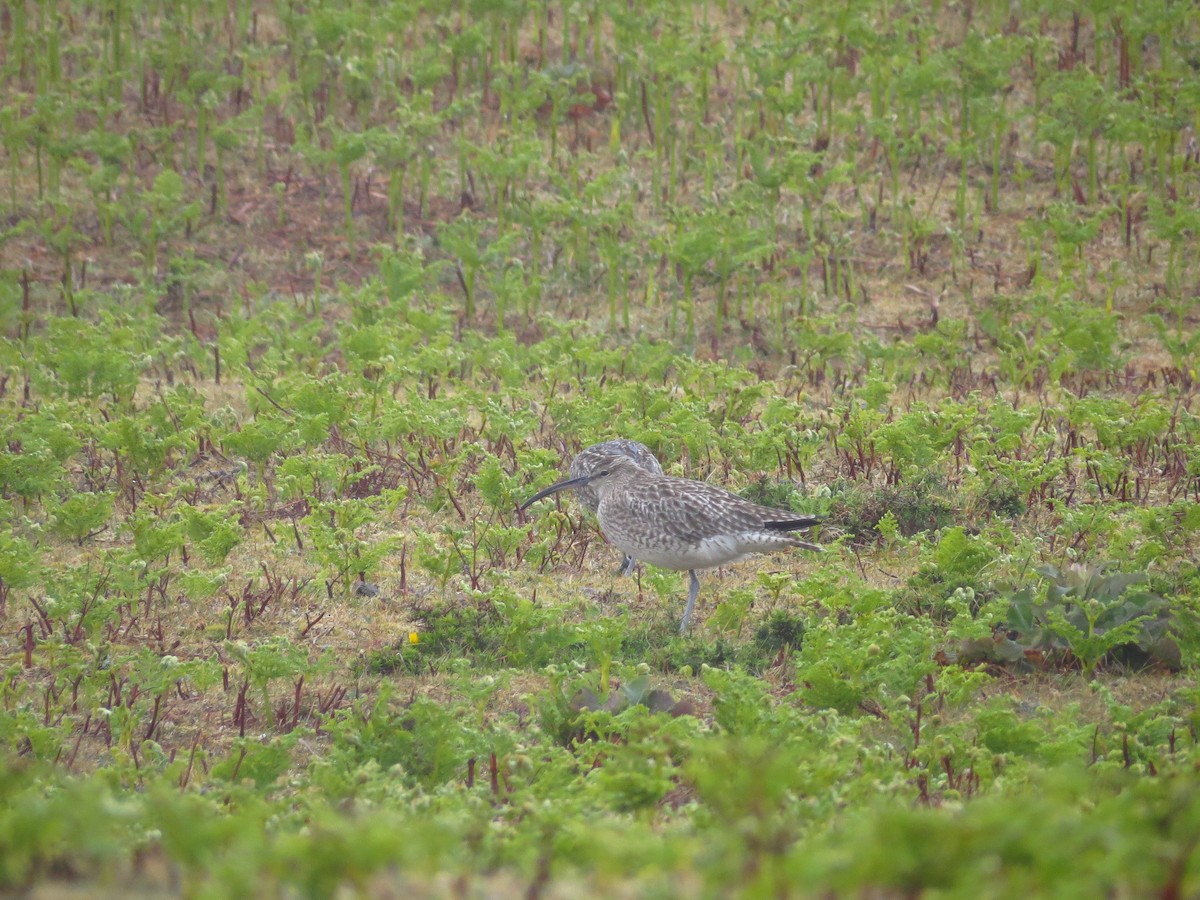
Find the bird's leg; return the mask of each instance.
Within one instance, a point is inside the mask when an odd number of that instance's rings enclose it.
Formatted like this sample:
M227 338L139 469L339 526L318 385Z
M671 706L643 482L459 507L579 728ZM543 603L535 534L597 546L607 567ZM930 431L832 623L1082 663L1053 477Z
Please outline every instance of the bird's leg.
M625 555L618 571L618 575L623 576L627 576L632 575L636 561L632 556Z
M689 570L690 582L689 596L680 627L680 635L685 634L693 611L698 594L700 585L695 570Z

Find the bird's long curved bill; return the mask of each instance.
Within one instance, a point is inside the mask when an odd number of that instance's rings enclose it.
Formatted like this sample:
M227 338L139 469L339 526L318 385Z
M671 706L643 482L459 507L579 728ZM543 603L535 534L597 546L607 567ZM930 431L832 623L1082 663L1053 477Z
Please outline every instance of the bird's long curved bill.
M585 475L553 484L534 495L524 502L519 508L522 512L535 502L562 490L578 487L589 482L592 476Z

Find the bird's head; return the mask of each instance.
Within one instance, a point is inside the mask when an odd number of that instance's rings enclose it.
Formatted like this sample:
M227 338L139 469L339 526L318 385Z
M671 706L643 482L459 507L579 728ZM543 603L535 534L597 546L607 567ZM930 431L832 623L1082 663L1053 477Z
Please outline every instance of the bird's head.
M520 510L524 511L535 502L560 491L590 485L602 493L606 487L623 482L640 474L645 474L634 462L624 457L615 456L605 460L589 474L569 479L553 484L532 496L521 505Z

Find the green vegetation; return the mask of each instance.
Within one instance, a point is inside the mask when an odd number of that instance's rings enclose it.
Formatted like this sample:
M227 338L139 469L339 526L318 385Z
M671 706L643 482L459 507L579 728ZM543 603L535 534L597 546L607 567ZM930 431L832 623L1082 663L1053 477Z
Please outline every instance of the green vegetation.
M1027 4L687 2L108 3L10 1L0 10L0 888L226 895L429 895L1194 896L1200 893L1200 685L1200 151L1200 23L1192 4ZM685 578L651 568L618 579L617 556L568 498L519 515L520 501L557 478L580 447L619 435L649 444L671 474L710 480L772 505L825 514L824 553L760 557L706 577L693 631L677 637Z

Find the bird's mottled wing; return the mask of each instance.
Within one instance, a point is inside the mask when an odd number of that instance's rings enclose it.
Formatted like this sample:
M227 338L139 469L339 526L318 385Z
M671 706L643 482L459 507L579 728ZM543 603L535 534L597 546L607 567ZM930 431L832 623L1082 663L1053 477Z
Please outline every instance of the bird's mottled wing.
M600 512L602 527L609 540L631 555L649 562L674 568L704 567L734 561L751 553L796 546L808 546L786 532L816 524L811 518L754 504L713 485L684 479L656 477L638 477L603 499Z

